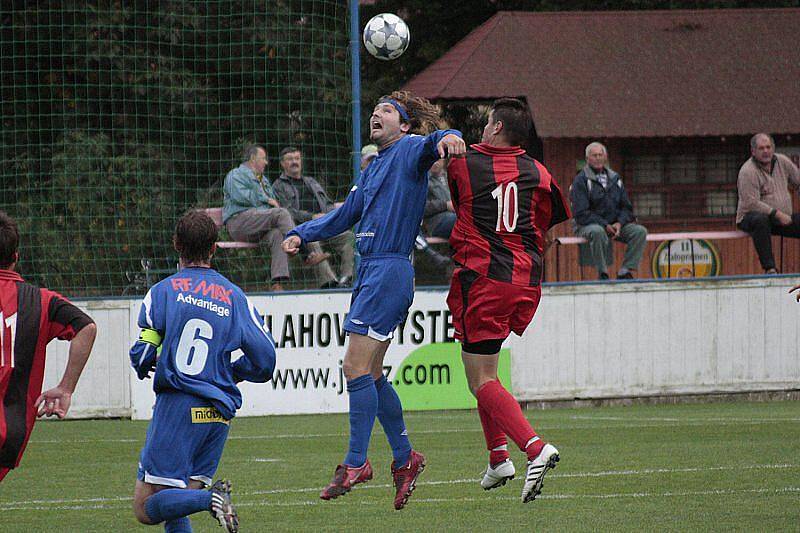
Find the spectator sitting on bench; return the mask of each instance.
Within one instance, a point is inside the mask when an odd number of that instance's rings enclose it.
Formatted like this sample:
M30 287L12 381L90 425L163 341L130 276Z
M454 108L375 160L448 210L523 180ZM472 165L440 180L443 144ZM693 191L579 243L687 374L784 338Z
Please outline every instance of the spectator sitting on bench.
M280 153L280 164L283 171L273 185L279 203L286 208L298 224L321 217L336 208L335 204L328 196L321 184L314 178L303 174L303 164L302 153L299 148L291 146L282 149ZM352 231L348 230L321 243L332 247L340 257L341 274L338 280L327 261L320 262L315 268L318 283L322 288L349 287L352 281L354 268L354 238Z
M423 220L423 224L428 236L441 238L449 240L456 218L447 180L446 165L445 159L439 159L431 168L429 172L429 180Z
M587 163L575 178L570 190L570 200L576 228L575 232L577 236L585 238L587 242L579 246L580 265L591 265L596 269L600 280L609 279L608 269L613 263L613 239L627 244L622 265L617 274L617 279L631 279L638 268L645 248L647 232L644 227L636 223L632 205L625 190L620 176L607 166L608 157L606 147L598 142L593 142L584 149Z
M447 267L451 264L450 257L441 254L429 246L425 237L436 237L448 240L456 221L456 217L451 199L446 170L446 159L439 159L429 170L429 180L423 220L423 227L426 234L421 233L417 240L417 249L423 251L430 256L433 262L440 267Z
M751 235L761 266L766 274L773 274L777 273L772 247L771 234L800 239L800 214L793 214L792 201L788 188L789 183L796 189L800 188L800 171L789 158L782 154L776 154L774 142L771 136L765 133L758 133L751 138L751 157L742 166L739 172L737 184L738 191L737 226Z
M270 248L271 260L271 291L283 291L282 283L289 280L290 276L287 255L282 249L281 244L287 232L296 226L288 210L281 207L275 196L272 186L264 175L264 171L268 163L266 149L261 145L250 145L244 152L242 164L228 173L224 182L223 223L234 240L262 243ZM327 260L331 255L322 253L317 243L311 243L306 251L305 264L311 266L316 265Z

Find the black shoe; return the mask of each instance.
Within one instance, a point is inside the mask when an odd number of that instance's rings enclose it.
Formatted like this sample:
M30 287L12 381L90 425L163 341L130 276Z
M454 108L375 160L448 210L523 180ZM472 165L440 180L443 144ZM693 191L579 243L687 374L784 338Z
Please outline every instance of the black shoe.
M601 280L607 280L609 279L609 275L606 273L600 273L598 279Z
M235 508L231 502L231 487L230 482L223 480L218 480L208 489L211 493L211 503L209 511L211 514L228 533L238 533L239 527L239 522L238 515Z
M319 286L321 287L319 288L325 290L329 289L338 288L340 287L339 283L335 280L331 280Z
M630 272L626 272L626 273L616 275L618 280L625 279L634 279L634 277L632 273Z
M338 286L341 288L347 288L351 287L352 283L352 276L342 276L338 281Z

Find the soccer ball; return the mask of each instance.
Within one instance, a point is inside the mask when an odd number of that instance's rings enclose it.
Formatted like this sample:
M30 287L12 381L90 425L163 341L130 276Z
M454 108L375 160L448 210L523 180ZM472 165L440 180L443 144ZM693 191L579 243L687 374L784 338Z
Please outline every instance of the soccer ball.
M400 57L408 47L410 39L410 32L405 22L396 15L389 13L383 13L373 17L366 25L363 32L363 42L368 52L377 59L387 61Z

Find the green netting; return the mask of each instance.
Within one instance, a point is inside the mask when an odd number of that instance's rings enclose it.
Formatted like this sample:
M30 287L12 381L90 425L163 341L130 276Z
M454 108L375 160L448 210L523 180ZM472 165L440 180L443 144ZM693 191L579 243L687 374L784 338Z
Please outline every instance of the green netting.
M115 1L14 2L18 8L2 8L0 46L2 125L0 132L0 207L18 220L22 234L20 272L28 279L74 295L117 295L144 291L145 260L152 280L176 264L170 238L177 216L191 206L221 207L224 174L239 163L241 150L249 142L265 143L269 152L271 181L279 174L277 154L284 145L297 145L303 149L306 174L324 178L330 195L343 200L350 183L350 93L347 2L341 0L215 1ZM267 288L269 261L259 250L220 250L216 267L250 290ZM291 262L295 288L314 286L313 275L296 260Z

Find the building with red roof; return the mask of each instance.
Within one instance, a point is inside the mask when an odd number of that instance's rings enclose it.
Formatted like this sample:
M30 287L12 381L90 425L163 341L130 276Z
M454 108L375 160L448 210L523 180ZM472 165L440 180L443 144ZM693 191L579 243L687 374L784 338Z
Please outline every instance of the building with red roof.
M622 174L640 220L653 232L734 229L737 170L749 156L749 136L760 131L774 134L778 150L798 161L800 151L800 49L797 45L800 9L699 10L602 12L499 12L404 86L437 102L489 102L499 96L524 97L531 108L543 161L566 190L583 162L585 145L596 139L609 148L611 166ZM749 239L714 242L722 258L722 274L761 273ZM551 257L548 279L579 279L593 275L577 268L577 251L564 249L557 273ZM783 271L800 271L800 245L792 239L775 242L776 256L783 256ZM561 224L556 234L572 234L568 224ZM639 276L648 277L650 268L643 263ZM651 243L644 259L649 259L658 243Z

